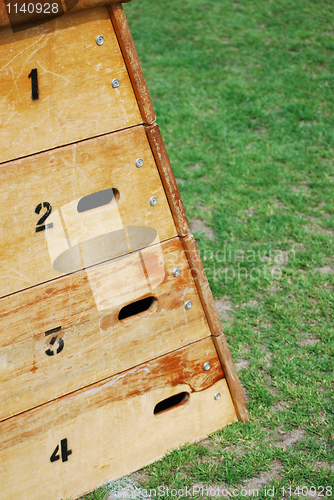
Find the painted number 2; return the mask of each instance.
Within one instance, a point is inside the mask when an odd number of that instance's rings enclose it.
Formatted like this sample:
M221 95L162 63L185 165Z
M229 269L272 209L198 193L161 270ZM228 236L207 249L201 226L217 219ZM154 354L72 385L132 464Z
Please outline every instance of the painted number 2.
M68 456L72 454L72 450L68 450L67 438L61 440L60 444L61 458L62 462L64 462L68 461ZM57 445L55 449L50 458L50 462L54 462L60 459L59 452L59 445Z
M51 213L52 209L51 205L47 202L43 202L43 206L46 210L46 211L36 224L36 232L39 232L53 227L53 223L50 223L46 225L44 223L47 218ZM42 208L42 204L40 202L35 209L35 213L38 214L41 212Z
M32 69L28 77L28 78L32 79L31 80L32 100L36 100L39 99L38 79L37 69Z

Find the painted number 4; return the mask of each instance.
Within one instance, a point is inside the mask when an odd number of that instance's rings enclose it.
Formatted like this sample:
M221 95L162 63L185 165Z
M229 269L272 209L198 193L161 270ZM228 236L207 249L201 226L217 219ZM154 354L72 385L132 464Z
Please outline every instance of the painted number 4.
M72 450L68 450L67 438L61 440L60 444L61 458L62 462L64 462L68 461L68 456L72 454ZM60 459L59 450L59 446L58 444L50 458L50 462L54 462Z

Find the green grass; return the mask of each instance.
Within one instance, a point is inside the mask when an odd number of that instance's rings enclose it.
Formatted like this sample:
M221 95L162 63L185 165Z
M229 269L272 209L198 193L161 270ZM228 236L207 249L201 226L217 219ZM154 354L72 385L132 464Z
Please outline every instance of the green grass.
M195 484L237 486L263 476L263 472L271 468L275 472L259 486L259 498L266 498L265 487L276 487L274 498L282 498L279 488L334 486L334 434L333 361L334 339L333 314L334 266L333 247L334 225L334 164L334 6L331 0L214 0L133 0L125 9L156 110L158 123L163 135L189 219L202 219L204 229L195 234L215 299L225 298L232 308L224 327L235 363L243 359L244 367L239 373L247 397L251 420L247 425L239 423L217 432L202 444L187 445L137 474L135 484L148 489L162 485L179 488ZM102 491L85 498L100 500L109 493ZM206 226L214 232L214 241L207 236Z

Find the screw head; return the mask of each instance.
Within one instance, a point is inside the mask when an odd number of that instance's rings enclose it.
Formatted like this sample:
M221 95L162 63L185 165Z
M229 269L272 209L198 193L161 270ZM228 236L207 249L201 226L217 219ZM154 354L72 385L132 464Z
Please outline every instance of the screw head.
M176 267L175 267L172 272L172 273L174 277L178 277L180 274L180 268Z
M157 203L157 198L155 197L151 197L149 202L151 206L155 206Z
M203 368L206 372L207 371L211 368L211 366L209 362L205 362L203 366Z
M120 81L117 79L113 79L111 84L113 88L118 88L120 85Z
M96 44L99 46L103 45L104 41L104 37L102 35L98 35L100 36L97 36L96 40Z
M192 302L189 300L185 302L184 307L187 311L188 310L192 307Z
M139 168L143 166L143 160L144 159L138 158L135 163L136 167Z
M221 397L221 395L218 391L214 396L214 400L216 400L216 401L220 399Z

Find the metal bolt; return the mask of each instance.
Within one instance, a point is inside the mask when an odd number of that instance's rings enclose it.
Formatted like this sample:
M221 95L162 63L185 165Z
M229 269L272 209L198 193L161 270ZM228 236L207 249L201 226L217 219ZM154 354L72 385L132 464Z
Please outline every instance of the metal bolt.
M144 159L138 158L135 163L136 167L139 168L143 166L143 160Z
M111 84L113 88L118 88L120 85L120 81L117 79L113 79Z
M149 203L150 201L150 205L152 206L155 206L157 203L157 198L155 197L151 197Z
M189 300L185 302L184 306L186 310L189 310L192 306L192 302Z
M176 267L175 267L172 272L172 273L174 277L178 277L180 274L180 268Z
M203 368L206 372L207 371L211 368L211 366L209 362L205 362L203 366Z
M104 42L104 37L102 35L98 35L100 36L97 36L96 40L96 44L99 46L101 46Z
M214 396L214 400L216 400L216 401L220 399L221 397L221 395L218 391Z

